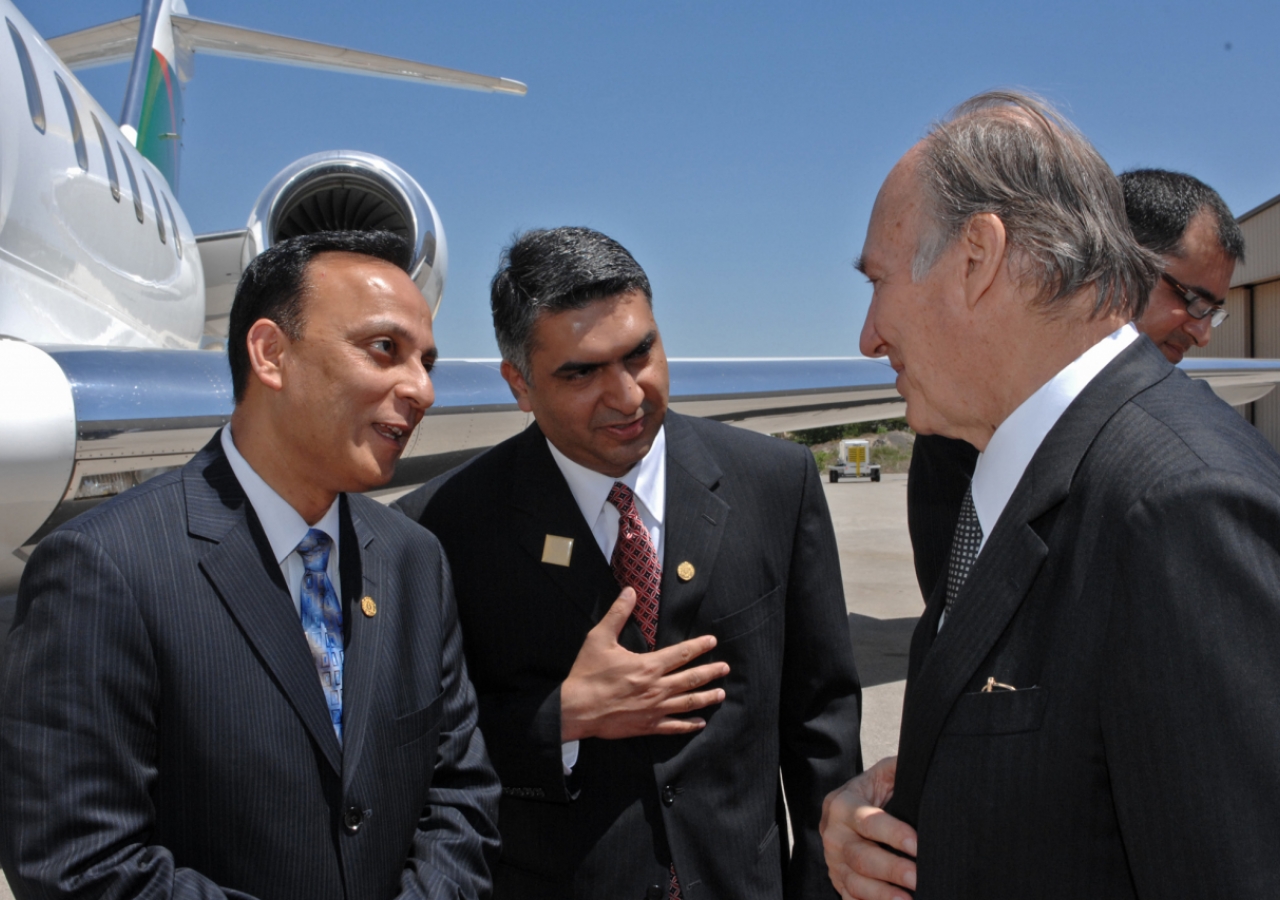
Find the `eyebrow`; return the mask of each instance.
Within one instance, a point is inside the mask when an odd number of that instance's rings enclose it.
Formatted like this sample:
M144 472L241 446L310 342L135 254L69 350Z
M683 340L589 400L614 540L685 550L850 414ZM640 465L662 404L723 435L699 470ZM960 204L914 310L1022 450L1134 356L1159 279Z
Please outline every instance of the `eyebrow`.
M412 343L415 337L401 324L393 320L384 319L372 321L362 331L364 335L387 334L407 343ZM438 357L438 350L434 345L422 354L424 359L434 362Z
M577 374L584 374L599 368L608 362L583 362L570 360L562 364L554 371L552 375ZM657 339L657 331L653 330L646 334L636 346L622 358L628 360L642 356L649 353Z

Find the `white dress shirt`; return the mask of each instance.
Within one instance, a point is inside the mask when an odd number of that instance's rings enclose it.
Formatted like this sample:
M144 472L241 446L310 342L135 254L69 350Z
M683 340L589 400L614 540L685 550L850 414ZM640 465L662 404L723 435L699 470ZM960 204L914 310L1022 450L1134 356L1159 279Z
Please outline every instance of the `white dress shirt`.
M649 533L659 560L663 560L666 462L664 426L659 430L648 453L624 476L616 478L594 471L569 459L548 440L550 452L566 481L582 514L606 560L610 560L618 538L620 513L607 499L615 482L620 482L631 488L635 495L637 511ZM565 774L569 774L578 759L579 741L562 743L562 762Z
M972 481L973 502L982 531L980 554L1031 460L1046 436L1069 406L1095 377L1140 335L1132 324L1126 324L1087 350L1028 398L997 427L984 452L979 455Z
M300 594L305 565L296 548L312 527L325 532L331 539L332 545L326 570L337 596L341 597L339 567L339 497L335 499L326 513L314 526L308 525L298 512L261 478L235 447L230 424L221 429L221 444L233 471L260 522L289 589L301 629Z

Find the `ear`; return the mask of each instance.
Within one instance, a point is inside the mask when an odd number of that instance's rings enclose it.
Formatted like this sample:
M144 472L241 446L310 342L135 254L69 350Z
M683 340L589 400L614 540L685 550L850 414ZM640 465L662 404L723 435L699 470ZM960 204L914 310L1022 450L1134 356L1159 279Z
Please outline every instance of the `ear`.
M1007 244L1007 234L1002 220L994 213L980 213L971 217L965 227L961 240L966 255L964 281L966 303L971 310L986 295L1000 273L1005 263Z
M265 318L255 321L248 331L246 339L250 366L253 376L267 388L274 391L283 390L283 360L292 342L277 323Z
M502 376L506 381L520 409L527 413L532 412L532 408L529 385L525 378L513 364L504 359L501 363L500 370Z

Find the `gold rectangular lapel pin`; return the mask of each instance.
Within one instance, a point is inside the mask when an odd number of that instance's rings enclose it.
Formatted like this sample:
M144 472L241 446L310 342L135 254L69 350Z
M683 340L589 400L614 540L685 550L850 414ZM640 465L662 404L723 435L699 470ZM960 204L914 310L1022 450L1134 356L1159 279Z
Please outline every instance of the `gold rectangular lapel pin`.
M548 564L569 567L574 543L574 539L555 535L546 534L541 562Z

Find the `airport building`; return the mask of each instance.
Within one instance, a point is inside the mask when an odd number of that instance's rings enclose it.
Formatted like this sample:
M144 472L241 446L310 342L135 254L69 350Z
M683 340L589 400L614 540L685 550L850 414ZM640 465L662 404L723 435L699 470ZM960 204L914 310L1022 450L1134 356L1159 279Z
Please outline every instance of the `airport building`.
M1246 260L1236 266L1225 306L1229 313L1228 319L1215 329L1208 347L1191 349L1187 356L1204 357L1280 359L1280 194L1238 217L1245 240ZM1280 388L1255 402L1240 408L1242 413L1255 424L1274 447L1280 450Z

